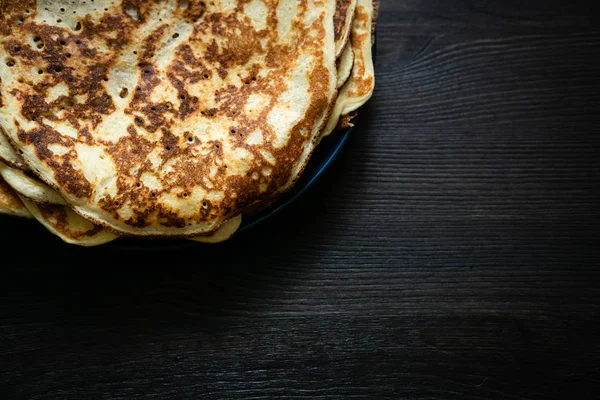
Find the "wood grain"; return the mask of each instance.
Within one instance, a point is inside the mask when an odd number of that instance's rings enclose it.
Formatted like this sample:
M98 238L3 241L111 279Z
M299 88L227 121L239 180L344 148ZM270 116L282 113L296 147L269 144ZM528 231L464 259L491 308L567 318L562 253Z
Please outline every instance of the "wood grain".
M590 6L583 3L495 1L383 1L378 28L376 93L359 117L357 128L340 158L307 195L279 217L224 245L140 252L117 247L87 250L69 247L48 236L35 224L1 217L0 242L5 255L0 262L0 397L8 399L263 398L360 399L474 399L595 398L600 387L600 275L598 191L600 137L598 111L600 38Z

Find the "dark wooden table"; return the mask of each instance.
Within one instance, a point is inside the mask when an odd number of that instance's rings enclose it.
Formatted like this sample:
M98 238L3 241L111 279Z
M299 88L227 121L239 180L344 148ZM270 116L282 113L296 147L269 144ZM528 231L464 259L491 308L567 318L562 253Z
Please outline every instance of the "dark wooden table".
M284 214L228 244L175 251L134 251L111 248L86 250L65 246L34 225L5 217L1 219L0 326L0 399L131 399L143 396L165 399L235 398L378 399L597 398L600 385L600 269L598 217L599 150L600 32L590 4L572 1L383 1L378 29L377 88L341 157L309 193Z

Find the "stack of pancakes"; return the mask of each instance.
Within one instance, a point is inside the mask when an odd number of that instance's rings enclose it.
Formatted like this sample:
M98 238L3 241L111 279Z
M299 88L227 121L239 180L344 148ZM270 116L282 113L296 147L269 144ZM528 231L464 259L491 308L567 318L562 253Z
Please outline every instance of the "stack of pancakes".
M243 217L267 207L296 182L321 138L350 125L357 109L369 99L375 86L371 47L377 4L372 0L171 0L21 0L0 0L0 212L35 219L66 242L86 246L100 245L124 236L145 237L182 237L203 242L220 242L234 235Z

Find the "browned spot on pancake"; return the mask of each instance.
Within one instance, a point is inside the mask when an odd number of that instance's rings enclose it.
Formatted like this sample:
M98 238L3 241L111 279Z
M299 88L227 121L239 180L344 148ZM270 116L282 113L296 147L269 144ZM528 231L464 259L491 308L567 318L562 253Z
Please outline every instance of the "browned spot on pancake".
M78 133L78 138L79 142L91 145L94 143L94 139L92 135L87 127L83 127Z
M167 123L167 115L173 112L171 103L153 103L149 100L153 90L162 82L152 60L157 49L157 45L164 35L166 27L161 25L151 33L143 42L143 53L141 59L137 65L140 72L140 78L132 99L125 111L126 114L131 114L136 115L135 121L138 126L144 125L144 128L150 132L154 132Z
M198 22L198 21L204 14L206 10L206 5L205 1L195 0L178 0L178 4L179 8L183 10L182 16L187 22L192 23ZM185 4L185 8L183 7Z
M97 50L87 45L88 40L106 37L113 32L118 32L116 40L120 43L126 41L127 29L123 28L122 18L108 18L105 24L96 24L88 17L83 21L85 27L80 35L64 28L27 22L20 27L44 46L41 51L33 48L29 42L10 39L4 43L4 50L18 58L25 68L37 68L41 81L35 84L29 83L29 89L20 91L23 104L23 112L34 119L44 117L55 120L68 120L77 128L80 121L91 120L93 126L97 126L102 120L102 116L114 112L114 104L101 83L112 65L112 58L98 54ZM44 102L49 89L63 83L69 92L68 96L63 96L51 103ZM84 102L73 101L78 96L87 98ZM57 117L58 111L63 111L61 118ZM89 63L85 58L94 58ZM72 57L73 53L81 57Z
M161 143L163 148L163 152L162 156L163 160L163 164L171 158L178 156L180 154L180 150L178 146L178 137L172 134L172 132L165 128L162 129L163 134L161 138Z
M224 79L227 75L229 70L236 65L244 65L248 63L253 55L262 52L262 47L259 39L266 36L266 32L257 32L248 17L234 14L225 15L221 13L213 13L207 15L198 27L198 31L208 31L215 35L221 37L222 42L220 46L214 39L208 46L205 58L208 63L215 65L221 78Z
M171 227L182 228L186 226L186 220L180 217L174 212L159 206L158 219L163 226Z
M197 98L191 96L185 87L186 83L195 83L200 81L207 72L193 71L188 70L182 61L175 61L169 69L167 74L169 79L178 92L178 98L180 101L178 116L182 120L199 109Z

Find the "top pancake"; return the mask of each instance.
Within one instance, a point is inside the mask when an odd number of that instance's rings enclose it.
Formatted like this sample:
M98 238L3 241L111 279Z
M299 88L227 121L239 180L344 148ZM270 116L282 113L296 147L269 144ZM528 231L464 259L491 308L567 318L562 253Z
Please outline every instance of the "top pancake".
M306 164L337 93L333 20L335 2L322 0L252 1L185 1L162 3L135 1L99 0L95 2L45 1L4 2L0 24L0 125L22 153L26 163L40 178L56 189L73 209L83 216L122 233L152 236L189 236L211 232L246 208L271 199L291 186Z

